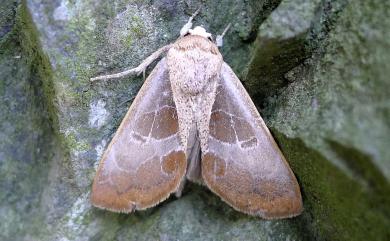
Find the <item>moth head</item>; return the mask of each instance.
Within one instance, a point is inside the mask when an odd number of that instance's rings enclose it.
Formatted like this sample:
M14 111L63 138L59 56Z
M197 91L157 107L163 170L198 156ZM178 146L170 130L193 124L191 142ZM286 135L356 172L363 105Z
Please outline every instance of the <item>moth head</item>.
M211 39L211 34L207 32L206 31L203 27L199 26L197 26L193 29L189 29L189 33L190 35L194 35L201 36L208 39Z

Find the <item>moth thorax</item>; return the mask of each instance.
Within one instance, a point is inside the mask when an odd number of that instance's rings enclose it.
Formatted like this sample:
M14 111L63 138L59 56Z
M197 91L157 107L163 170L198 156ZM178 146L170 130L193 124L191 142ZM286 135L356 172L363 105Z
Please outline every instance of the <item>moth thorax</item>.
M199 76L200 78L194 78L182 79L184 80L180 82L180 87L183 92L192 96L194 96L198 95L203 92L209 80Z

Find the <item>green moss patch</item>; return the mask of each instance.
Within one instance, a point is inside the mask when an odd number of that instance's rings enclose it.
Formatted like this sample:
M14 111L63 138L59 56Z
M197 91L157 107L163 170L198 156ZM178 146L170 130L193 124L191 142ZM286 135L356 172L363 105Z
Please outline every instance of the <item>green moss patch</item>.
M285 156L289 162L300 183L303 196L304 206L304 214L296 219L300 224L300 232L309 231L312 237L308 236L308 233L304 234L309 241L312 238L319 240L352 240L388 240L390 233L388 227L390 226L389 211L388 184L382 185L380 190L374 187L376 184L370 187L365 187L355 180L346 175L345 173L333 165L319 152L307 147L301 140L288 138L280 132L272 130ZM356 151L348 150L348 159L353 159L357 166L363 162L370 163L367 159L368 157ZM365 165L365 171L367 176L374 173L375 178L382 178L372 166ZM333 143L339 151L340 154L347 149L337 144ZM378 183L383 183L383 178ZM375 180L375 184L379 181Z

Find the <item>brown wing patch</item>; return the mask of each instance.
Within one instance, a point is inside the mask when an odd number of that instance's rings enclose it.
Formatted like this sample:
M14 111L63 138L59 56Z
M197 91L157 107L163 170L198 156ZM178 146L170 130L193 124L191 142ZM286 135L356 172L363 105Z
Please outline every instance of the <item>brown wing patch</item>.
M187 163L184 149L180 144L178 132L178 123L176 109L172 97L165 59L162 59L148 78L134 101L109 146L102 157L92 188L91 201L95 206L119 212L130 212L136 209L144 209L155 205L167 198L172 192L176 191L186 171Z
M203 153L202 162L202 176L207 186L229 204L236 209L245 213L271 219L296 216L302 212L302 202L299 187L295 177L252 102L239 80L228 66L224 63L221 74L221 82L218 87L217 94L212 110L210 122L210 135L207 150Z
M125 210L129 212L135 209L143 209L155 205L157 200L163 199L175 188L180 179L180 173L184 172L186 168L185 152L172 152L165 156L160 160L157 156L143 163L135 173L119 170L115 173L111 173L108 177L99 176L94 185L92 191L92 201L96 206L103 207L110 210ZM165 173L161 175L161 165Z
M232 118L235 132L239 141L248 141L256 137L255 133L251 125L245 120L241 118L236 118L238 117L234 116Z
M232 124L231 116L226 113L222 111L216 111L211 114L209 130L210 130L210 135L221 141L229 143L234 143L236 140L235 133Z
M153 112L149 113L142 114L138 120L135 128L136 132L140 134L142 136L148 136L151 131L155 117L155 113Z
M173 152L169 154L163 158L162 166L162 170L168 175L171 175L179 171L179 172L184 170L181 170L186 167L184 166L183 165L183 160L185 160L185 157L184 152L180 151L182 152Z
M176 108L166 106L162 108L156 113L156 117L153 125L152 134L151 132L153 138L159 139L163 139L173 135L177 133L178 131L178 120L176 110Z
M293 213L300 212L301 208L301 200L296 194L300 190L290 189L295 185L288 179L284 182L278 182L274 180L264 180L254 178L251 173L246 169L236 165L234 161L226 161L214 154L208 153L202 158L202 173L203 177L214 192L220 196L228 203L238 210L249 214L269 218L286 217L286 213Z

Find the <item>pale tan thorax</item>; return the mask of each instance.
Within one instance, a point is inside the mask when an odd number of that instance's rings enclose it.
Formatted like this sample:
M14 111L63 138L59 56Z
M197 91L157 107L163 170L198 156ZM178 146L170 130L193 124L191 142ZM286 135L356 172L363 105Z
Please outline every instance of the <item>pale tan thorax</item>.
M195 128L199 134L202 150L207 150L207 141L209 130L209 124L211 109L215 100L216 90L220 75L223 59L216 45L208 39L201 36L189 35L178 40L168 52L167 57L168 70L175 104L178 111L180 138L184 147L187 147L188 138L194 138L190 134L190 130Z

